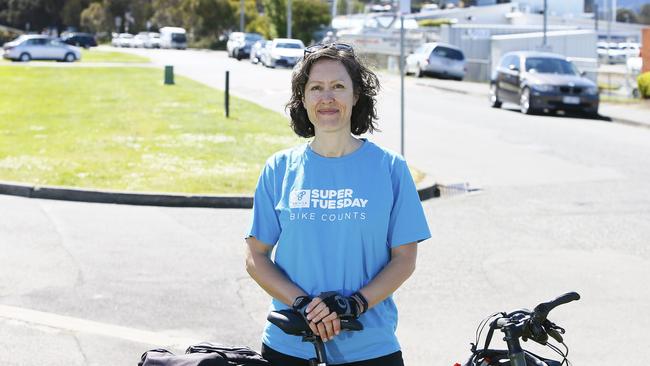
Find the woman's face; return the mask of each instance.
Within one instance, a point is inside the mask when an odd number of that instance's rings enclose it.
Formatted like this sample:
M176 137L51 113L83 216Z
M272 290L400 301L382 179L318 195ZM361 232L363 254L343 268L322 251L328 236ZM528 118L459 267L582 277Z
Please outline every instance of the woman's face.
M305 88L303 104L314 127L316 134L339 132L350 133L351 129L351 119L352 109L358 99L354 94L352 81L344 65L340 61L324 59L313 64Z

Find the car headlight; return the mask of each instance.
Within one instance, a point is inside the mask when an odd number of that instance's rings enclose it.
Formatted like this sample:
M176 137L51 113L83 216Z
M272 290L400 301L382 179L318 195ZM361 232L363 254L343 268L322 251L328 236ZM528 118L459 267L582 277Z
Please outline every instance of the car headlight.
M585 94L591 95L595 95L598 94L598 88L594 86L593 86L585 89Z
M555 90L555 87L551 85L541 84L534 84L533 86L532 84L532 89L536 91L543 92L551 92Z

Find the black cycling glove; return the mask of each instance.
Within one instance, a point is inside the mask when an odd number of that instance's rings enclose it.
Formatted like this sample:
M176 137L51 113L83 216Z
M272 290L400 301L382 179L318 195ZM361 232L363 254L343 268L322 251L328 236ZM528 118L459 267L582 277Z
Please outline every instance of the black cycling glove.
M324 302L331 312L336 312L339 318L352 318L356 319L368 309L368 303L364 296L359 291L348 297L344 296L334 291L322 292L318 297Z
M313 297L307 296L297 296L292 305L292 308L297 311L305 315L305 310L307 306L311 301Z

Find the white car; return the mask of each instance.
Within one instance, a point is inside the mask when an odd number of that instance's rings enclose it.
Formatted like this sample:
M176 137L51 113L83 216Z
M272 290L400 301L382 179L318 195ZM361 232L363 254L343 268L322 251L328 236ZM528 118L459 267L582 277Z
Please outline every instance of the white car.
M264 49L267 43L271 44L273 42L271 41L264 40L260 40L256 42L255 42L251 48L250 55L249 60L250 58L251 63L256 64L260 63L262 58L262 55L264 51Z
M466 61L462 50L454 46L447 44L446 43L426 43L422 45L406 58L406 65L405 70L406 74L413 74L420 78L427 74L445 78L451 78L457 80L462 80L466 72Z
M140 32L134 37L131 43L131 46L135 48L144 48L146 43L149 38L149 36L148 32Z
M81 59L81 53L79 48L67 44L57 38L41 35L22 35L14 40L3 45L3 58L17 61L26 62L32 60L54 60L72 62Z
M134 36L133 34L125 33L121 33L117 35L117 36L113 38L112 42L111 42L113 46L118 47L131 47Z
M618 43L612 42L604 42L602 41L597 43L597 53L600 60L607 63L612 64L621 63L625 63L626 55L627 50L624 50Z
M150 32L148 37L144 42L144 47L147 48L160 48L161 46L160 34L156 32Z
M272 68L279 66L293 67L303 56L305 47L302 41L297 39L279 38L275 38L272 42L268 50L268 54L264 58L264 65Z

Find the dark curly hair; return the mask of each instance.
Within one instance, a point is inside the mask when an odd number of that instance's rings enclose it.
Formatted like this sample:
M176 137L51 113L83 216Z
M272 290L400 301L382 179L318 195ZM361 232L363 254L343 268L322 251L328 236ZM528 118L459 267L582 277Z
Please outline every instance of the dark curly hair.
M305 88L308 81L311 68L315 63L322 59L329 59L341 62L346 69L352 81L354 95L359 97L352 110L351 117L351 134L360 135L367 132L371 133L378 129L375 122L377 118L376 105L376 96L380 88L379 80L375 74L361 62L352 49L341 49L326 46L314 52L308 53L301 59L293 69L291 82L292 94L290 99L286 106L291 116L291 127L297 135L307 138L315 136L314 126L310 120L303 104L305 93Z

